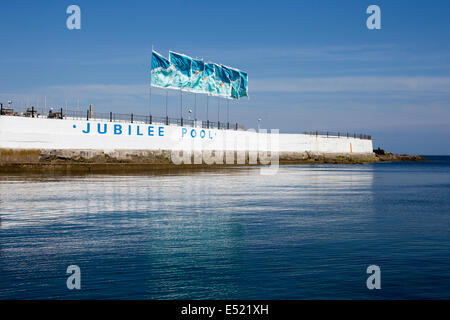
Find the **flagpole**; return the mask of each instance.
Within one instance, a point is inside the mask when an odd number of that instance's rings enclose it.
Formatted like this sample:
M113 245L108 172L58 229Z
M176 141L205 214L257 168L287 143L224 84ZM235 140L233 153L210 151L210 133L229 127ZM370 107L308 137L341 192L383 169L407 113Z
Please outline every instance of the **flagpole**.
M195 100L194 107L194 118L196 122L197 119L196 113L197 107L197 98L196 98L197 96L195 92L194 96Z
M218 129L221 129L219 128L220 120L220 97L218 97L218 120L217 125L218 123Z
M227 123L229 123L229 99L227 99Z
M152 69L153 51L154 47L152 43L151 61L150 62L150 80L149 97L149 114L151 117L152 109L151 111L152 103Z
M182 103L183 99L182 101L182 91L180 88L180 121L182 121L181 119L183 118Z
M166 88L166 102L165 107L166 107L165 109L166 113L165 111L166 115L166 125L168 125L168 91Z

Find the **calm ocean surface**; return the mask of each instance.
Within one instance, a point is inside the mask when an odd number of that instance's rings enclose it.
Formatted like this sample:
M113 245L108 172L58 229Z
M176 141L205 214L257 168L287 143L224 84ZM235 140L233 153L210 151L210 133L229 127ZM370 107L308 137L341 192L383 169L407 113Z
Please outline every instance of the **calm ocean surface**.
M276 176L262 176L257 168L157 175L24 176L0 175L0 299L90 299L306 299L310 298L327 299L395 299L450 298L450 157L429 157L430 163L386 163L359 165L282 166ZM366 286L366 268L373 263L381 268L381 290L368 290ZM81 268L81 290L68 290L66 286L66 268L73 264Z

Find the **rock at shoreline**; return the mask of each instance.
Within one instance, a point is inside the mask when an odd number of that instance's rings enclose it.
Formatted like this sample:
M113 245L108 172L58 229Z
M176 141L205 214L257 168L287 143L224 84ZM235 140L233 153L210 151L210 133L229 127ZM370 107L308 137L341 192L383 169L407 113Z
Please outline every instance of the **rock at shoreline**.
M389 152L387 152L382 149L379 148L374 150L375 155L379 160L380 161L427 161L427 159L417 155L398 154L394 154Z

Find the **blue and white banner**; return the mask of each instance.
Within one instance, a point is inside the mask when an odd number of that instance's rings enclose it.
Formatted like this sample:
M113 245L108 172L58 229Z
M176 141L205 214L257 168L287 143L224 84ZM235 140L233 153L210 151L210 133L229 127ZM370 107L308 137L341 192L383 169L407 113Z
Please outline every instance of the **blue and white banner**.
M151 85L158 87L165 88L177 88L173 86L173 79L175 72L175 70L168 60L155 51L152 52L151 73Z
M248 76L246 72L240 71L239 70L240 77L239 96L239 98L246 97L248 97Z
M205 64L202 60L192 59L191 64L191 91L197 93L206 93L207 91L205 85Z
M232 99L238 99L244 97L248 97L247 88L247 74L237 69L213 63L205 63L200 59L195 59L183 54L169 51L169 59L165 58L153 50L152 56L151 71L151 85L157 87L175 89L197 93L202 93Z
M235 69L225 66L222 65L222 67L227 73L231 83L231 92L230 96L234 99L238 99L239 97L239 92L241 77L239 71Z
M214 64L212 63L206 63L205 66L205 70L203 88L203 93L207 93L213 95L215 95L216 91L216 86L215 73Z
M215 78L216 86L216 90L215 95L223 97L230 98L231 96L231 82L227 72L222 66L215 64L214 63Z
M185 88L187 89L191 87L191 78L192 58L182 54L180 54L170 51L169 54L169 59L170 63L174 66L175 70L173 81L173 86L181 89Z

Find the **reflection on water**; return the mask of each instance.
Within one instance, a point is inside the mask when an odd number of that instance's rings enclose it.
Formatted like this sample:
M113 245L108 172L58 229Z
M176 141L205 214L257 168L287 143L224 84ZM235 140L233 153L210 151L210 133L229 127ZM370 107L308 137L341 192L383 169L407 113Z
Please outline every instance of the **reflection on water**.
M368 165L360 166L323 166L282 166L276 176L261 176L257 168L235 169L183 174L104 176L41 176L27 177L11 175L0 177L0 278L0 298L141 298L174 299L232 298L271 299L397 297L420 297L421 290L403 290L402 267L408 263L408 247L399 248L398 243L408 246L409 236L422 226L401 220L411 218L400 208L430 205L407 201L398 208L403 216L396 219L388 207L406 199L395 198L395 190L408 174L401 175L402 167ZM436 241L436 234L446 238L442 247L431 256L421 256L420 247L413 259L441 259L441 267L449 267L448 258L443 255L449 247L448 231L443 230L442 223L449 219L442 211L443 204L436 203L436 209L441 211L441 217L435 216L432 222L437 230L425 228L430 241ZM380 264L383 274L383 289L379 292L369 292L365 286L365 268L370 264ZM82 274L82 290L70 292L66 287L66 267L72 264L80 266ZM440 276L441 282L433 289L438 298L449 294L441 289L449 286L448 271ZM397 174L400 179L392 182L390 176ZM417 182L406 181L408 187Z

